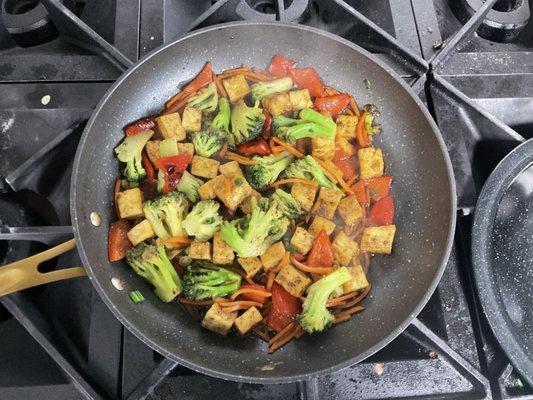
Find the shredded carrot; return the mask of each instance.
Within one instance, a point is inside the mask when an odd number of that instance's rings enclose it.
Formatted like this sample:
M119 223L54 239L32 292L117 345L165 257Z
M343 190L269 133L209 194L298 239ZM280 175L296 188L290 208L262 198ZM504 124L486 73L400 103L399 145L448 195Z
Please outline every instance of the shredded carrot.
M351 109L347 108L344 111L345 114L353 116L354 114L354 113Z
M352 95L351 97L350 95L350 107L353 111L356 116L359 117L361 113L359 107L356 102Z
M272 76L265 71L257 69L253 69L253 71L256 75L258 77L262 80L264 81L268 81L273 79L273 76Z
M351 315L349 314L342 314L342 313L340 314L335 316L335 319L333 323L336 324L344 322L350 319L351 317Z
M315 159L322 167L325 170L335 177L337 181L337 182L346 193L351 195L355 193L353 191L344 180L338 173L337 171L336 171L323 161L315 158Z
M282 146L277 146L272 137L269 141L269 143L271 150L274 155L279 155L284 149L284 147Z
M237 306L247 306L247 308L254 306L257 307L261 307L264 305L263 304L259 302L249 301L241 300L243 301L223 301L219 298L215 299L215 300L222 308Z
M165 107L168 108L170 107L181 99L186 93L185 91L181 90L171 98L165 103Z
M290 263L290 252L286 251L283 257L275 269L278 271Z
M220 79L226 79L230 77L242 74L245 72L250 72L249 68L246 66L230 69L224 71L218 75Z
M185 95L177 102L176 102L169 107L164 110L162 114L164 115L182 111L182 110L186 105L189 99L196 94L196 92L192 92Z
M166 239L164 239L161 241L165 244L188 244L192 242L193 240L187 237L179 236L174 236Z
M291 260L294 266L302 271L311 273L325 275L323 274L328 274L334 271L335 270L331 267L310 267L304 264L297 260L293 257L291 257Z
M213 300L195 301L184 298L179 298L180 303L189 305L198 306L209 306L213 304Z
M270 339L268 332L262 330L258 327L257 326L252 329L252 332L264 341L268 343Z
M346 183L347 185L351 187L352 186L357 182L358 178L358 177L359 176L355 175L347 182Z
M287 343L293 339L298 331L298 326L291 326L292 329L286 334L275 342L270 341L269 348L269 353L273 353L274 352L285 345Z
M225 267L227 269L240 275L247 283L251 285L255 285L256 284L251 278L247 277L244 271L233 268Z
M275 342L281 338L283 338L290 330L294 328L295 323L293 322L291 322L287 325L280 331L274 336L273 336L269 342L269 344L275 343Z
M236 306L227 307L223 307L222 310L229 313L241 310L246 310L252 307L253 306L247 305L234 305ZM259 302L258 304L260 304Z
M357 142L360 147L367 147L371 145L371 143L364 122L367 114L368 113L364 112L359 116L358 121L358 123L356 129L356 138Z
M120 179L116 179L114 189L114 193L115 195L121 191L121 181Z
M328 300L326 304L327 307L332 307L344 302L344 301L349 299L357 295L358 291L353 291L344 295Z
M303 179L301 178L287 178L289 179L285 179L279 180L277 181L272 184L273 187L277 187L284 184L293 183L299 183L308 185L313 186L317 186L318 184L316 181Z
M225 142L222 148L219 153L220 158L221 157L224 157L228 149L228 144L226 143Z
M266 288L266 290L270 291L274 282L274 281L276 274L274 271L269 271L268 273L267 282L265 286Z
M255 83L263 81L259 76L252 71L245 71L241 74L244 75L246 79Z
M227 93L219 77L220 76L214 75L213 79L217 88L217 90L220 96L227 97L228 97Z
M271 296L271 293L270 293L265 290L248 288L243 288L245 289L240 289L235 292L230 296L231 300L235 300L239 295L244 294L252 294L259 297L263 297L266 298Z
M288 151L296 157L300 157L299 158L304 156L305 155L291 145L283 141L277 137L271 137L275 144L276 143L282 146Z
M352 315L359 312L363 311L365 308L365 307L357 305L352 308L345 310L344 309L342 313L339 313L339 315L348 314L348 315Z
M232 152L227 151L224 158L238 162L239 164L248 165L255 165L259 164L259 160L253 160L237 154Z

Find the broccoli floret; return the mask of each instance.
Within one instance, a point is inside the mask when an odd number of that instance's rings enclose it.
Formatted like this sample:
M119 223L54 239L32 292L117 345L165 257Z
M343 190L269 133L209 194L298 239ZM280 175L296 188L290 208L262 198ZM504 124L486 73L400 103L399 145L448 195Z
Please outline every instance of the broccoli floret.
M334 321L334 317L330 311L326 308L326 303L332 292L351 279L351 275L349 271L346 267L342 267L312 284L307 291L307 296L303 304L301 313L298 318L301 326L306 332L310 333L321 332Z
M301 158L290 164L284 172L284 175L288 178L297 178L310 180L314 180L321 186L333 189L337 189L337 186L327 178L322 168L312 156L308 155L304 158Z
M241 276L238 274L229 270L207 262L196 261L188 267L183 279L183 289L185 297L192 300L199 301L207 299L213 299L217 297L224 297L238 290L241 282Z
M329 139L334 138L336 130L336 125L332 118L308 108L301 111L297 120L285 117L275 117L273 120L273 126L271 130L274 135L290 143L294 143L297 139L312 137L319 137Z
M225 141L226 137L218 131L213 129L208 129L208 130L196 132L192 138L192 142L194 145L195 150L195 154L205 157L210 157L221 149Z
M226 137L229 133L229 128L231 115L231 111L228 100L224 97L220 97L218 104L219 110L217 114L214 118L211 123L211 127L223 132Z
M187 105L196 109L207 112L211 112L215 111L218 103L218 95L215 83L213 82L207 86L206 90L195 95L188 100Z
M367 104L363 107L363 111L367 113L364 120L365 128L369 135L377 134L381 132L381 124L376 123L375 120L377 118L381 115L379 111L375 105Z
M189 200L194 203L199 202L200 198L198 191L199 188L204 182L200 179L194 176L187 171L184 171L179 181L176 186L176 190L186 195Z
M206 241L212 238L224 219L219 215L218 211L220 207L220 204L213 200L206 200L198 202L187 216L183 222L183 226L188 235L193 236L200 241Z
M301 205L298 200L297 200L288 193L281 189L277 189L271 197L272 201L276 203L281 210L283 214L289 218L294 219L298 218L303 212Z
M251 85L251 97L253 101L257 101L262 99L262 98L270 95L276 93L284 92L290 90L293 86L293 80L289 77L282 77L284 78L274 79L276 80L255 83Z
M164 239L175 236L187 236L183 228L182 224L188 209L188 202L183 194L176 191L174 191L155 199L144 202L143 207L144 215L148 220L153 230L158 237Z
M294 158L289 152L283 152L278 155L273 154L262 157L257 156L253 157L254 160L258 160L260 164L252 165L247 165L245 168L245 176L251 186L258 190L262 189L274 183L283 170L287 168Z
M237 253L239 257L251 257L258 256L264 253L271 244L281 239L287 230L289 225L289 219L284 216L277 204L267 199L260 199L258 202L254 197L252 200L252 210L251 214L239 219L230 222L226 221L222 224L220 232L222 239Z
M155 287L154 292L162 302L169 302L182 292L182 287L180 279L174 268L166 255L164 247L159 245L147 245L143 243L129 250L126 257L127 262L137 274L141 276Z
M231 114L231 134L228 140L228 144L233 147L258 138L261 134L266 117L263 114L261 109L256 105L255 107L248 107L245 102L241 99L233 107Z
M138 134L130 136L126 136L122 142L114 149L118 160L126 164L123 173L126 179L131 182L137 182L141 180L146 176L146 172L142 165L142 151L147 142L153 134L152 130L147 130Z

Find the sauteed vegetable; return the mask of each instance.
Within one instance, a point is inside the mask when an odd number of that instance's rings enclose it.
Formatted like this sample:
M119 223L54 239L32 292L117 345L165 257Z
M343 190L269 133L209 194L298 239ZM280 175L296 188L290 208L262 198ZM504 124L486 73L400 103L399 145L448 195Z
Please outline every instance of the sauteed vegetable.
M233 327L241 335L252 333L267 341L270 353L305 333L313 334L348 319L365 308L360 304L372 288L366 277L372 254L391 254L395 231L391 175L385 175L382 150L372 145L373 137L380 133L379 112L374 105L365 105L361 110L351 95L324 85L316 71L277 54L266 71L243 66L215 74L209 61L197 76L168 101L160 115L146 116L124 127L125 138L114 150L123 173L115 186L115 206L118 219L109 229L109 260L124 260L153 287L158 298L164 302L177 301L208 330L225 336ZM142 294L136 291L131 301L144 301Z

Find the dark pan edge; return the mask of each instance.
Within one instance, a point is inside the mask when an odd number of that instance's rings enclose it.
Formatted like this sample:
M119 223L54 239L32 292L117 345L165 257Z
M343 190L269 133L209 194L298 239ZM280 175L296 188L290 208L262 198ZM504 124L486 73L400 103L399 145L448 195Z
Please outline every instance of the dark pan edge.
M81 152L93 122L103 105L114 91L141 63L174 44L205 32L236 26L255 25L281 26L312 32L334 40L347 46L368 58L388 73L395 80L399 83L419 107L429 123L440 147L445 162L450 190L450 200L451 220L449 225L446 244L440 265L425 295L406 320L381 341L358 356L331 367L319 370L311 374L301 374L280 378L251 378L240 375L229 374L196 365L167 352L157 344L145 337L119 312L98 283L93 274L91 268L86 268L90 280L100 296L120 322L139 339L166 357L173 360L190 369L218 378L240 382L269 384L278 383L289 383L308 379L321 375L333 372L357 363L367 358L387 345L409 326L412 321L420 312L429 300L437 286L444 272L452 247L456 224L456 189L452 166L444 141L436 124L424 104L407 83L389 67L376 57L367 51L347 40L325 31L306 26L279 22L264 22L240 21L217 25L195 31L185 36L154 50L121 76L111 87L98 104L86 126L78 147L74 162L71 180L71 192L70 197L72 222L79 253L84 266L89 265L79 233L78 214L75 206L77 199L75 188L80 164Z
M476 207L472 232L472 242L471 246L473 267L477 290L481 303L490 326L499 343L513 364L527 382L533 387L533 363L519 343L513 330L509 328L510 322L500 311L505 308L501 304L500 296L496 292L488 270L485 266L490 262L489 246L489 236L492 232L498 204L508 187L521 171L533 162L533 139L522 144L509 153L496 167L486 182L479 197Z

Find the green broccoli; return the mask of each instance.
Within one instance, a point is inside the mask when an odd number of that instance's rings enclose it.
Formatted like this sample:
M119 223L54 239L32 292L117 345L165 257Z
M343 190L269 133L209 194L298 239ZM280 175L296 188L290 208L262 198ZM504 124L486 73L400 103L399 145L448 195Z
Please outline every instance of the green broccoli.
M229 128L231 116L231 111L228 100L224 97L220 97L218 104L219 110L217 114L211 122L211 127L216 129L220 131L225 135L229 135Z
M220 204L213 200L204 200L206 201L201 201L196 204L187 216L183 222L183 226L188 235L193 236L200 241L206 241L212 238L224 219L219 215L218 211L220 207Z
M232 147L238 146L243 143L256 139L261 135L266 118L256 103L256 107L248 107L245 102L241 99L233 107L231 114L231 133L228 139L228 144Z
M296 120L289 118L280 116L273 119L273 124L271 128L273 135L279 137L283 140L292 143L301 138L316 137L331 139L335 137L336 125L332 118L324 115L309 108L302 110L299 115L300 118Z
M287 168L294 158L289 152L284 151L278 155L273 154L262 157L257 156L253 157L254 160L258 160L260 164L252 165L247 165L245 168L245 175L247 180L251 186L258 190L262 189L274 183L283 170Z
M189 99L187 103L187 106L195 108L199 110L207 112L211 112L215 111L218 103L218 95L216 86L214 82L211 82L203 92L200 92Z
M280 128L285 127L289 127L293 126L297 124L299 120L293 118L287 117L283 115L280 115L273 118L271 124L271 132L276 133Z
M144 202L143 207L144 215L148 220L154 232L159 238L164 239L175 236L186 236L186 232L183 228L182 224L188 209L188 202L183 194L176 191L160 196L155 199Z
M159 245L147 245L143 243L127 251L127 262L137 274L141 276L155 287L154 292L162 302L170 302L183 291L180 279L174 268L166 255L164 247Z
M322 168L311 155L307 155L305 158L301 158L295 161L284 171L284 175L288 178L298 178L310 180L314 180L321 186L333 189L337 189L337 186L327 178Z
M254 257L263 254L271 244L281 239L287 230L290 222L288 218L284 216L281 210L276 203L265 199L257 200L253 197L251 214L239 219L231 221L225 221L222 225L220 232L222 239L237 253L239 257Z
M201 156L206 157L210 157L221 149L225 141L226 136L220 133L217 130L210 129L202 131L196 132L192 137L192 141L195 150L195 154Z
M238 274L229 270L215 265L208 262L195 261L188 267L183 279L183 288L185 297L191 300L199 301L207 299L212 299L226 296L238 290L241 282L241 276Z
M375 123L375 119L381 115L379 111L375 105L367 104L363 106L363 111L367 113L364 120L365 128L369 135L377 134L381 132L381 124Z
M349 270L345 267L341 267L330 274L320 279L311 285L307 290L307 296L303 304L301 313L298 318L300 325L306 332L310 333L321 332L335 320L334 315L326 308L326 303L331 293L348 281L352 278Z
M199 202L200 198L198 191L199 188L204 182L200 179L194 176L187 171L184 171L179 181L176 186L176 190L182 193L193 203Z
M289 218L294 219L298 218L303 212L301 205L298 200L292 197L292 195L288 193L281 189L277 189L271 197L271 200L275 202L282 211L285 216Z
M123 174L128 181L133 182L137 182L141 180L146 176L146 172L142 165L142 151L146 143L150 139L154 132L150 130L145 131L131 136L126 136L122 142L114 149L118 160L126 164Z
M281 78L269 81L255 83L251 85L251 97L254 102L260 100L264 97L277 93L284 92L289 90L293 87L293 83L292 78L288 77Z

